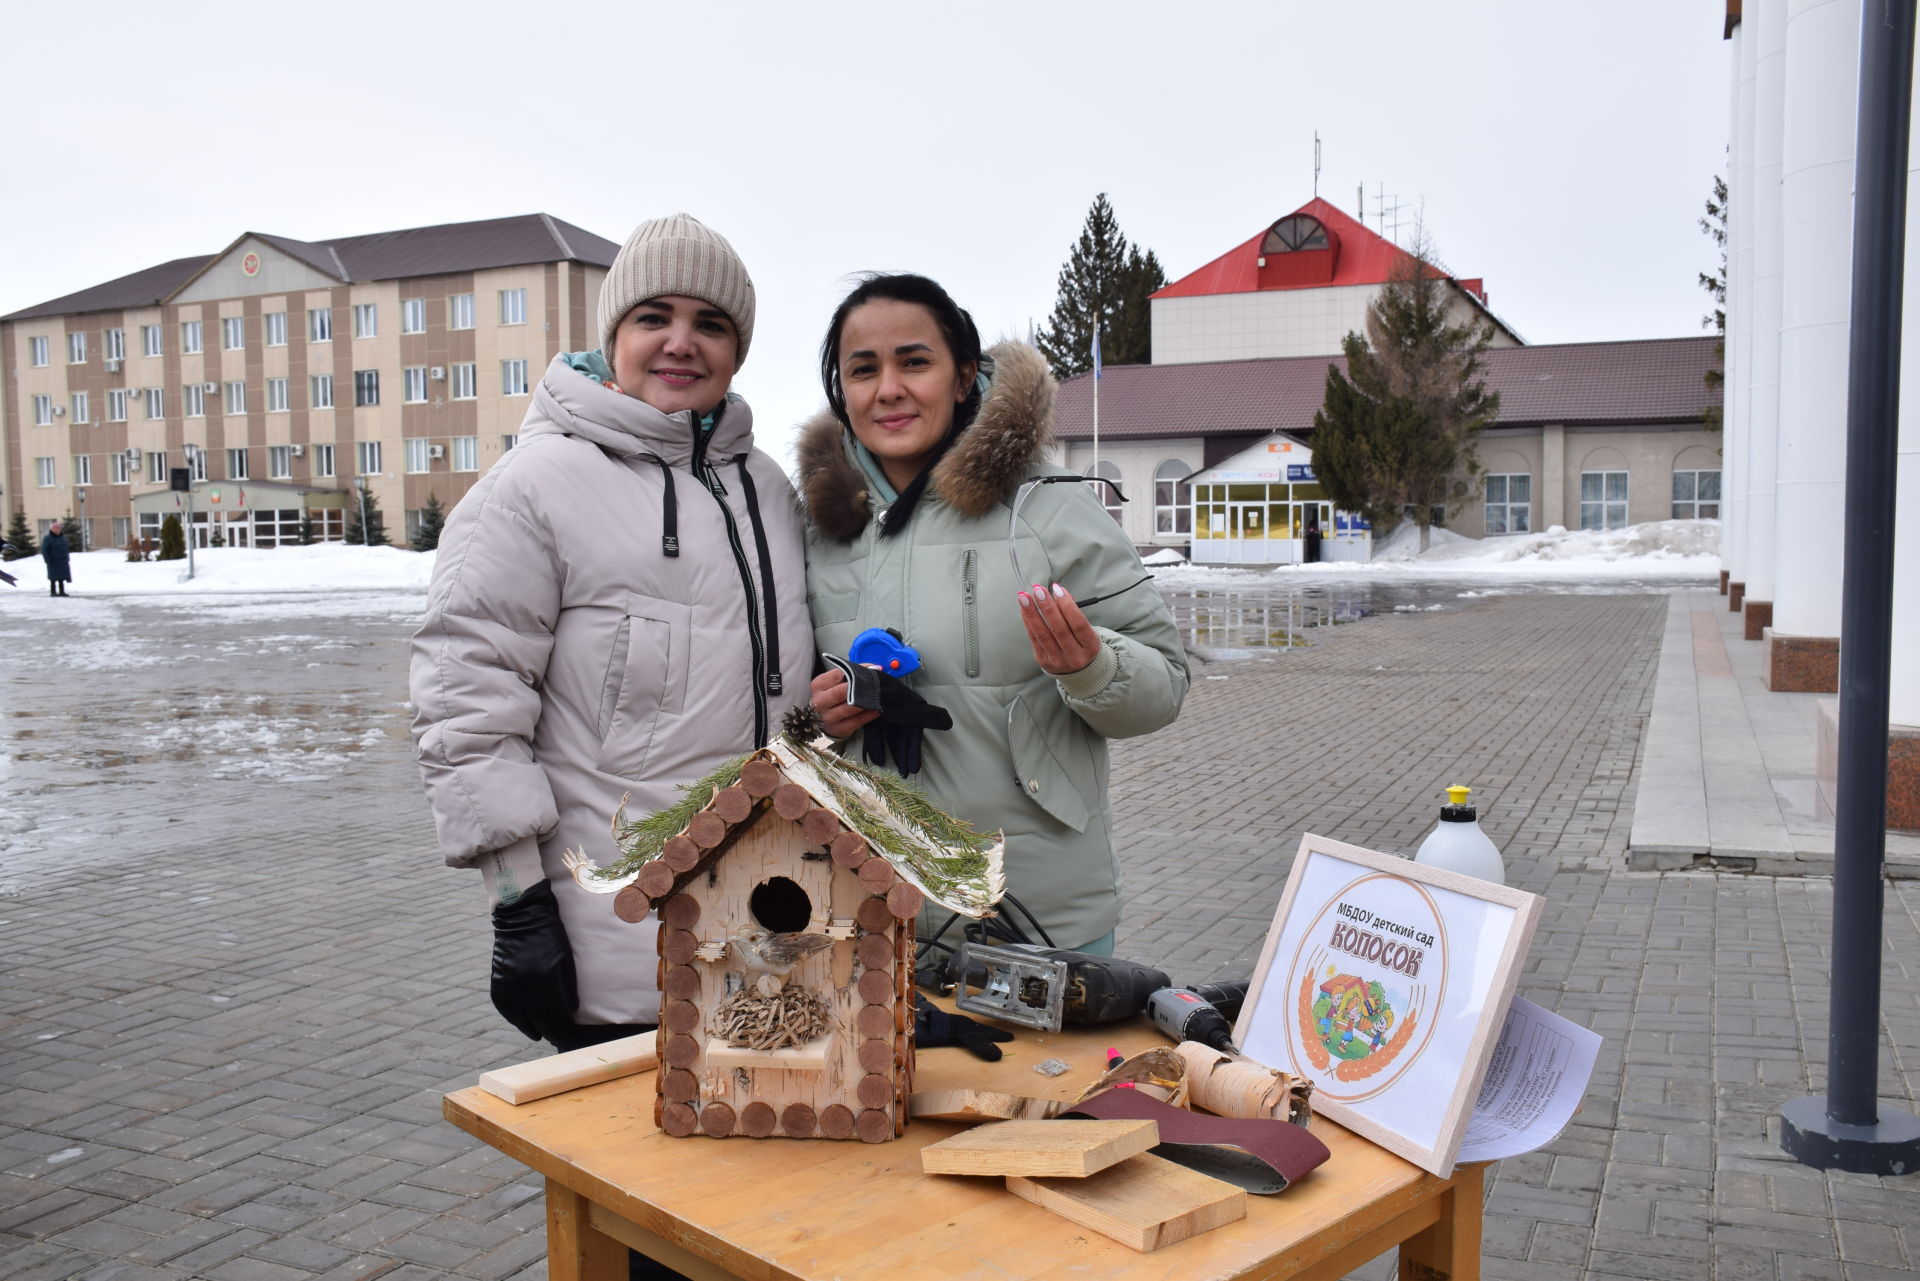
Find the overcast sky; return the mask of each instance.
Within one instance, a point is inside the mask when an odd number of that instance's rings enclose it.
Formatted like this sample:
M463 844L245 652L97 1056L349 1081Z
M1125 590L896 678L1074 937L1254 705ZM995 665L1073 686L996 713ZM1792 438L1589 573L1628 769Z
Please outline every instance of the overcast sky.
M1319 193L1352 213L1362 184L1370 226L1379 190L1423 217L1442 257L1458 275L1485 277L1492 307L1530 343L1696 335L1708 301L1695 279L1717 256L1695 223L1715 172L1724 172L1730 69L1720 0L1627 0L1596 7L1523 0L1374 0L1370 3L766 3L529 5L343 1L300 12L250 5L113 3L86 7L7 5L8 74L0 83L0 314L176 257L217 251L247 229L310 240L543 210L619 242L640 219L685 209L726 234L754 274L761 308L752 353L735 386L754 404L761 444L787 463L791 426L822 403L813 366L824 323L854 270L913 269L941 279L991 338L1046 321L1059 272L1096 192L1108 192L1124 231L1180 278L1314 195L1313 134L1323 139Z

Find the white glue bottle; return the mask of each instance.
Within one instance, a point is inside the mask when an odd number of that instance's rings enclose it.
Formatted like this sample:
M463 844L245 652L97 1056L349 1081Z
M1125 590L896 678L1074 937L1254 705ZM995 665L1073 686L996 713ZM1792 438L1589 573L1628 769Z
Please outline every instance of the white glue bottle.
M1442 807L1438 825L1420 846L1415 856L1415 862L1456 872L1504 885L1504 863L1498 849L1477 823L1476 809L1467 803L1471 788L1456 785L1446 788L1450 803Z

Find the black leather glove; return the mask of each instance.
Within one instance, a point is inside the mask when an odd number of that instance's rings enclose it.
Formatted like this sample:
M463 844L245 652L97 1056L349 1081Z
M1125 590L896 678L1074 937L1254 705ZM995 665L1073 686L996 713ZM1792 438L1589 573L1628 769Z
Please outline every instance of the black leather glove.
M934 1006L924 996L915 993L915 1042L921 1048L959 1045L982 1060L997 1061L1003 1057L997 1043L1013 1041L1014 1034L957 1014L950 1014Z
M491 973L491 999L498 1012L527 1038L552 1040L557 1046L574 1025L573 1014L577 1006L576 967L551 885L543 880L523 892L513 903L496 905L493 910L495 937Z

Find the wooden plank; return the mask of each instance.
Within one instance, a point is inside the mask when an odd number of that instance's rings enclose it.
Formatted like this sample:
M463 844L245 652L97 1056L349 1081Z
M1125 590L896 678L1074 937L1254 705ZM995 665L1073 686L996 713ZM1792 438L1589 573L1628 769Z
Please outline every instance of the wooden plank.
M822 1035L802 1046L767 1050L730 1046L721 1037L706 1038L704 1055L706 1064L714 1068L768 1068L794 1070L823 1071L827 1066L832 1035Z
M1041 1120L1055 1117L1068 1106L1062 1101L987 1090L954 1089L915 1092L910 1099L910 1116L915 1119L971 1123L999 1120Z
M618 1241L604 1234L590 1220L591 1202L555 1180L548 1179L545 1202L548 1231L547 1273L550 1281L619 1281L627 1275L626 1253Z
M982 1125L922 1149L922 1170L937 1174L1083 1178L1150 1149L1159 1142L1157 1125L1151 1121L1103 1121L1011 1120Z
M649 1032L484 1073L477 1081L480 1088L511 1104L520 1104L576 1089L652 1070L657 1066L656 1033Z
M1012 1193L1141 1252L1149 1252L1246 1217L1247 1201L1245 1190L1149 1154L1141 1154L1083 1179L1008 1178L1007 1187Z

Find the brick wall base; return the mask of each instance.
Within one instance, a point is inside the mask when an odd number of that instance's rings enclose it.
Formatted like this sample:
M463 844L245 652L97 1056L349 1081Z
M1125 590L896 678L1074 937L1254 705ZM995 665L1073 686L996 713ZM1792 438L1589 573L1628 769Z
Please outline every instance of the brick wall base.
M1920 726L1889 725L1889 734L1886 826L1890 829L1920 830ZM1817 776L1821 797L1830 811L1835 807L1837 796L1838 699L1820 700L1817 733Z
M1838 691L1839 638L1780 635L1768 629L1763 637L1766 648L1764 662L1765 685L1771 691L1833 693Z

